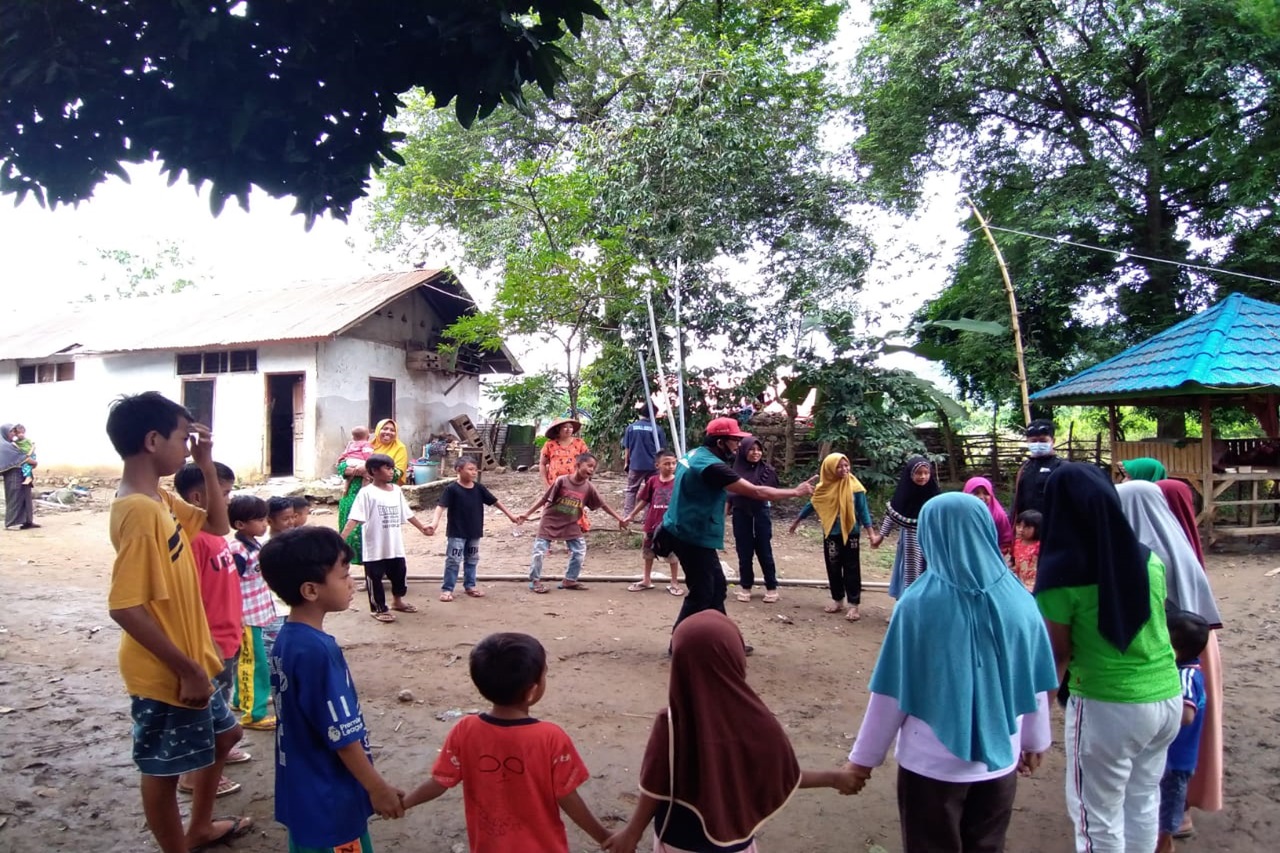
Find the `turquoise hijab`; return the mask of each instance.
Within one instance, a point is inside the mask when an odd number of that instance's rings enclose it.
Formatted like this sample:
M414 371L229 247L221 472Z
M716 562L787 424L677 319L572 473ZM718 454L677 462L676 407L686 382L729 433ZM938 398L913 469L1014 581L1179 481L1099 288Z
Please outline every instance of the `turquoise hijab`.
M924 504L919 519L919 541L929 568L901 597L894 612L869 686L873 692L894 697L903 711L926 722L946 749L962 760L984 763L991 772L1013 765L1015 758L1010 741L1021 715L1037 711L1038 694L1058 689L1057 673L1046 628L1033 598L1005 565L998 546L995 526L986 504L969 494L945 493Z

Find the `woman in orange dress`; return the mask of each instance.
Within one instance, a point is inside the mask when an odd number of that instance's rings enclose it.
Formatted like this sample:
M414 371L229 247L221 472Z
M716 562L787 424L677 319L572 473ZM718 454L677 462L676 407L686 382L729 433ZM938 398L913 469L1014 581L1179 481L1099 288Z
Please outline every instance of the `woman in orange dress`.
M540 470L547 487L551 486L558 477L572 474L576 469L576 459L579 454L590 452L589 447L580 437L581 423L575 419L567 418L559 418L552 421L545 433L547 440L542 449L540 460ZM579 523L584 532L591 528L585 508Z

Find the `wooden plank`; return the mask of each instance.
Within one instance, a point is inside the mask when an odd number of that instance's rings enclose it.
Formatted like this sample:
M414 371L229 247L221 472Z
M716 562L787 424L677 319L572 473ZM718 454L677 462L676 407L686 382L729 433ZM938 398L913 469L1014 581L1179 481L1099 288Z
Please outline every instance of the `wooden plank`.
M1238 537L1280 534L1280 525L1272 525L1253 527L1225 526L1219 525L1214 528L1215 537Z

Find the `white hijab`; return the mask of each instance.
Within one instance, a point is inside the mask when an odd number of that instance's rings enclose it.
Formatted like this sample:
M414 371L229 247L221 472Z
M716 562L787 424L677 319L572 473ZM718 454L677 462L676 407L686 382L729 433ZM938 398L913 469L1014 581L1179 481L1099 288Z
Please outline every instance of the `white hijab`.
M1166 566L1167 599L1181 609L1199 614L1213 628L1221 628L1222 620L1205 572L1159 487L1155 483L1144 481L1127 481L1116 486L1123 512L1141 543L1152 550Z

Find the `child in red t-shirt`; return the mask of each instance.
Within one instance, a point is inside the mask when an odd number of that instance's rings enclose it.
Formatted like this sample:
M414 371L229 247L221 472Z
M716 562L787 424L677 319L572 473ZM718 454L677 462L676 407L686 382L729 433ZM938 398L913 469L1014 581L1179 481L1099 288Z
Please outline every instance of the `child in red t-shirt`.
M674 488L677 457L671 449L658 450L655 458L658 473L649 477L640 487L633 511L625 518L629 524L644 509L645 515L643 524L644 536L642 547L643 569L643 580L629 585L628 591L641 591L653 588L651 573L655 557L653 549L653 535L662 522ZM671 579L667 589L673 596L681 596L686 591L679 585L678 575L679 561L673 552L667 558Z
M1042 514L1035 510L1025 510L1017 516L1015 536L1012 553L1012 569L1028 590L1033 590L1036 581L1038 558L1040 549L1039 530L1042 523Z
M471 853L512 853L516 851L568 853L569 847L561 810L599 845L610 836L576 791L590 775L567 733L557 725L530 717L529 710L545 695L547 670L545 649L536 638L522 633L501 633L489 635L474 647L470 656L470 675L480 693L493 704L490 712L462 718L448 734L432 769L432 776L403 799L405 810L438 797L461 782Z

